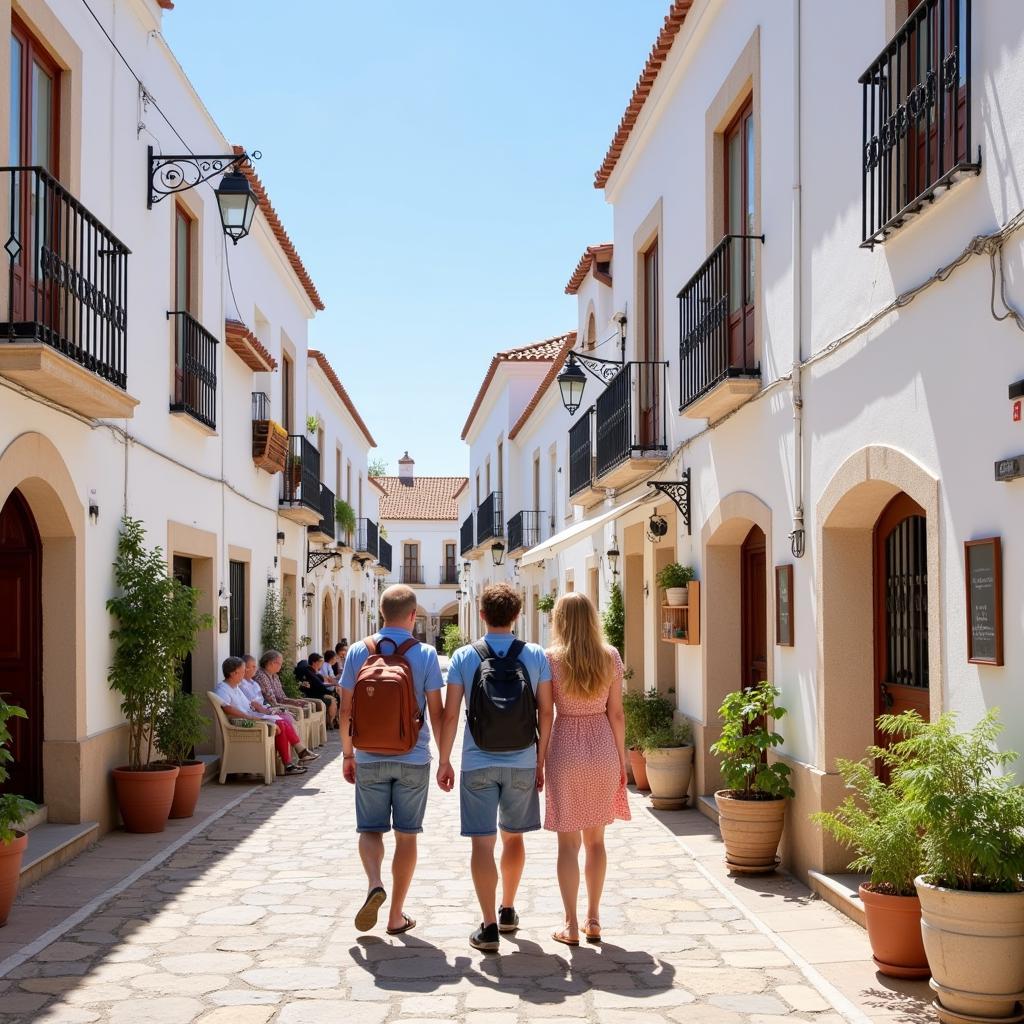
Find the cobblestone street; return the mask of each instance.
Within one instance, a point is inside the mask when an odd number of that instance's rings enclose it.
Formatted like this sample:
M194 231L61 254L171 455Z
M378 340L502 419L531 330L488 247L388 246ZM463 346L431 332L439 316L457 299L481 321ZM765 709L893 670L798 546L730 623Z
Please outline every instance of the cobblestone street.
M0 980L0 1020L130 1024L181 1024L196 1020L242 1024L369 1024L456 1021L504 1024L535 1020L717 1024L768 1024L782 1017L830 1024L841 1019L863 1022L866 1017L725 892L701 866L639 796L632 795L634 821L609 830L610 881L604 904L604 945L569 950L548 938L560 922L553 835L542 833L529 837L527 870L518 904L523 928L503 943L499 957L471 950L466 939L479 919L468 871L468 843L458 836L458 795L432 790L418 870L408 907L419 926L401 938L355 934L351 920L366 891L353 828L352 790L341 779L337 734L332 734L325 755L309 775L258 788L161 863ZM817 901L809 909L843 941L860 957L867 948L859 930ZM59 871L22 896L17 914L30 914L34 903L47 904L45 888L70 884ZM698 819L693 811L672 816L676 822Z

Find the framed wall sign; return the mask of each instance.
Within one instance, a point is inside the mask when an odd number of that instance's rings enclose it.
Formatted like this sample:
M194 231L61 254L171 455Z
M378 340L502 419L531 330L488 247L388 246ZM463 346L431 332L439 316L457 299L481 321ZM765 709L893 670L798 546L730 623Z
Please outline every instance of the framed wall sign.
M999 536L965 542L965 578L966 582L968 659L970 663L1002 666L1003 662L1001 543Z
M776 642L778 646L794 646L793 575L793 568L791 564L775 566L775 622Z
M227 606L221 605L219 608L219 631L221 634L225 634L229 632L229 610Z

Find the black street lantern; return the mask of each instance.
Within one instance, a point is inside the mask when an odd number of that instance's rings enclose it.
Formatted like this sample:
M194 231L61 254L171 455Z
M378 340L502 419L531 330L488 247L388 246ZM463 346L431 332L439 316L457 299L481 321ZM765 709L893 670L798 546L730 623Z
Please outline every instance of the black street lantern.
M615 576L618 576L618 562L620 557L620 553L617 548L614 546L607 551L606 555L611 573Z
M460 589L457 589L455 594L457 601L461 601L464 596L464 592Z
M249 233L258 202L248 177L240 171L236 169L224 174L218 186L215 190L224 232L235 244Z
M557 378L563 404L570 415L574 415L581 405L586 382L586 376L583 370L577 362L574 354L570 353L569 359Z
M503 564L505 559L505 553L506 549L504 544L500 541L496 541L491 547L491 552L494 565L499 566Z

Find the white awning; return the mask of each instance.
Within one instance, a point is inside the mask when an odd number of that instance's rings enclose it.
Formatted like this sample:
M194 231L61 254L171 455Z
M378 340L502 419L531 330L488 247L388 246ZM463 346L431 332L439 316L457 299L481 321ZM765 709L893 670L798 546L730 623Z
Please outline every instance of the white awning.
M520 565L529 565L553 556L562 550L581 540L608 522L618 518L649 499L649 495L644 494L591 519L576 523L545 541L527 550L520 558Z

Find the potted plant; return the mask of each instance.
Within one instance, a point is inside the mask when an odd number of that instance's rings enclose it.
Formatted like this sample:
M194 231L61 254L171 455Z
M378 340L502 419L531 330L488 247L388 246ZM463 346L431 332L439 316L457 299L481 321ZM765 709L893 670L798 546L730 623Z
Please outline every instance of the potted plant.
M118 592L106 605L116 623L110 635L114 643L114 656L107 675L111 688L121 695L121 710L128 725L128 764L113 770L119 808L128 832L158 832L164 829L173 799L178 766L155 763L156 727L176 688L180 664L193 648L197 632L212 625L212 618L196 613L198 591L181 583L168 574L166 558L161 548L146 549L143 523L126 516L122 521L113 573Z
M695 577L695 572L692 567L686 566L674 562L666 565L656 574L656 584L666 592L666 601L668 605L677 607L688 605L688 591L687 586Z
M170 819L188 818L194 814L204 776L205 763L191 758L194 747L205 738L208 722L201 713L199 697L177 689L171 696L157 721L156 730L157 744L164 757L164 763L177 766L179 770L175 780L174 795L169 814Z
M865 911L866 925L875 963L880 973L896 978L922 978L930 976L921 933L921 907L913 881L922 871L922 843L908 802L904 797L902 777L897 769L893 771L888 785L874 772L877 759L886 759L886 752L874 747L868 750L868 759L855 762L838 759L837 768L850 794L834 811L813 813L810 818L857 856L848 866L851 871L870 873L870 880L859 887L859 894Z
M652 688L645 693L641 691L626 691L622 694L625 719L625 743L636 788L642 792L650 791L650 786L646 768L646 760L642 746L646 736L671 724L674 708L670 700L658 693L657 688Z
M1001 730L997 710L991 710L967 733L956 732L956 717L948 712L929 724L913 712L879 718L879 730L895 739L882 758L899 777L914 822L923 834L923 872L914 880L922 909L922 932L940 1019L948 1023L974 1019L1019 1019L1024 991L1024 794L1010 769L1019 754L997 749L996 741Z
M335 518L337 523L341 530L346 542L349 541L356 528L356 518L355 511L349 503L342 499L337 499L335 503ZM348 546L347 542L342 546Z
M646 769L651 791L651 802L654 808L660 810L679 810L684 808L688 801L694 752L691 727L686 721L662 725L648 733L641 741L641 746L646 762Z
M315 435L319 429L320 423L319 417L315 414L309 414L306 419L306 426L307 432L311 435Z
M795 795L789 784L790 768L779 762L768 763L767 755L769 751L783 742L783 737L772 729L773 724L787 713L775 703L780 693L769 681L764 682L727 695L718 712L722 720L721 737L709 748L720 760L721 771L727 787L715 793L721 833L726 849L726 861L730 869L739 873L752 874L774 871L778 864L777 850L784 827L786 799Z
M556 597L552 594L545 594L537 597L537 607L539 611L545 614L550 614L553 609L556 602Z
M16 828L23 819L36 810L36 805L25 798L14 794L2 794L0 798L0 927L6 923L17 892L23 855L27 845L27 833ZM6 704L0 696L0 787L6 782L9 776L5 766L14 759L8 747L11 741L11 733L7 724L11 718L27 718L26 712L20 707Z

